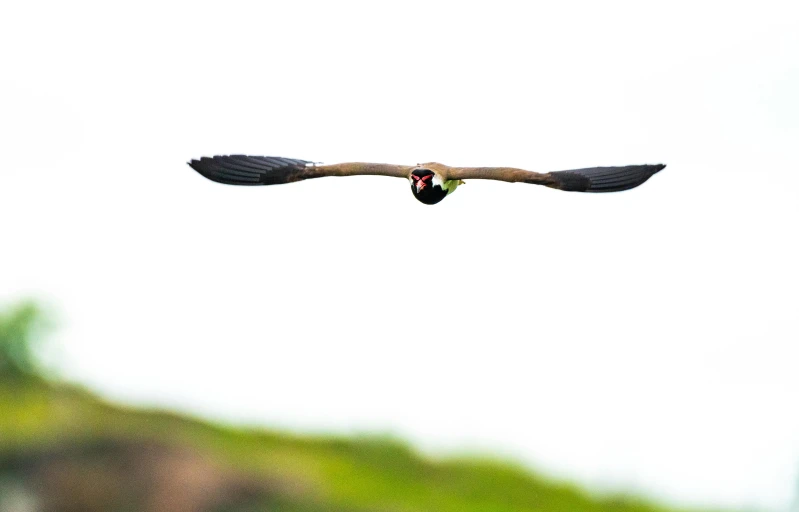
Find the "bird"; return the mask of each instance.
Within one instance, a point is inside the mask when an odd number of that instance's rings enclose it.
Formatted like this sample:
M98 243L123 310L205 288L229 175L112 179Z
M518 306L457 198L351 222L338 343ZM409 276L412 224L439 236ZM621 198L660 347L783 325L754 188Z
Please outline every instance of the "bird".
M511 167L452 167L435 162L412 165L398 165L378 163L352 162L324 165L315 162L290 158L262 156L232 155L219 155L192 160L187 164L206 178L222 184L251 186L284 184L308 179L332 176L376 175L403 178L409 181L414 198L427 205L437 204L452 193L467 180L478 179L542 185L551 188L566 191L601 193L622 191L637 187L664 168L666 164L651 164L610 167L596 167L540 173Z

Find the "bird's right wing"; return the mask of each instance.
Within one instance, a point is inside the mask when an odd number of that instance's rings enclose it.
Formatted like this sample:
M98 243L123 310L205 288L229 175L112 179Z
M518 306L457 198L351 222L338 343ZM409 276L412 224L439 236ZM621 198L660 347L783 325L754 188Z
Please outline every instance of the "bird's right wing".
M378 175L408 178L413 167L387 164L363 163L356 162L327 165L317 165L308 161L278 157L268 157L237 155L204 157L199 160L190 160L189 165L204 177L220 183L236 185L268 185L288 183L315 178L329 176Z

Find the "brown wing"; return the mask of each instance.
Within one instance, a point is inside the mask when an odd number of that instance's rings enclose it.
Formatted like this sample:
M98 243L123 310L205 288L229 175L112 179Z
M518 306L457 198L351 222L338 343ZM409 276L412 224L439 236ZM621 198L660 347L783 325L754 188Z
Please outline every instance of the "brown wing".
M199 173L209 179L220 183L236 185L269 185L289 183L307 179L329 176L377 175L407 178L413 166L401 166L386 164L362 163L347 163L328 165L317 165L308 161L278 157L267 157L236 155L225 156L203 157L199 160L192 160L188 164Z
M568 191L593 192L609 192L626 190L639 186L657 172L666 167L663 163L654 165L637 165L618 167L600 167L542 173L538 173L515 168L497 167L486 167L464 168L451 167L447 169L447 179L489 179L510 182L519 182L543 185L553 188Z

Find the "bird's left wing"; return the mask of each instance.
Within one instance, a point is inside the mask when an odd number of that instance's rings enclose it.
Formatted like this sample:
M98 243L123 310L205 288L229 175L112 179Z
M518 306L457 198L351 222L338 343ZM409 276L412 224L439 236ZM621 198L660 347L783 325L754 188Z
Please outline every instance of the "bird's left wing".
M331 176L378 175L407 178L414 167L387 164L365 163L354 162L328 165L318 165L308 161L278 157L271 157L236 155L224 156L203 157L199 160L190 160L189 165L204 177L220 183L236 185L269 185L289 183L308 179Z
M586 192L610 192L626 190L639 186L656 173L665 168L665 164L646 164L615 167L599 167L544 173L539 173L516 168L498 167L447 167L445 171L447 179L486 179L510 182L519 182L542 185L560 190Z

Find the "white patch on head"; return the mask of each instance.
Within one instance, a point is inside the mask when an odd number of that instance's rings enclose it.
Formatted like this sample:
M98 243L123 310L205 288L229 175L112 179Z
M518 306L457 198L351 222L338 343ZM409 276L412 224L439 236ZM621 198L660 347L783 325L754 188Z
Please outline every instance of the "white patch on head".
M432 180L433 187L434 186L438 186L442 188L443 188L443 181L439 176L437 173L434 173Z

